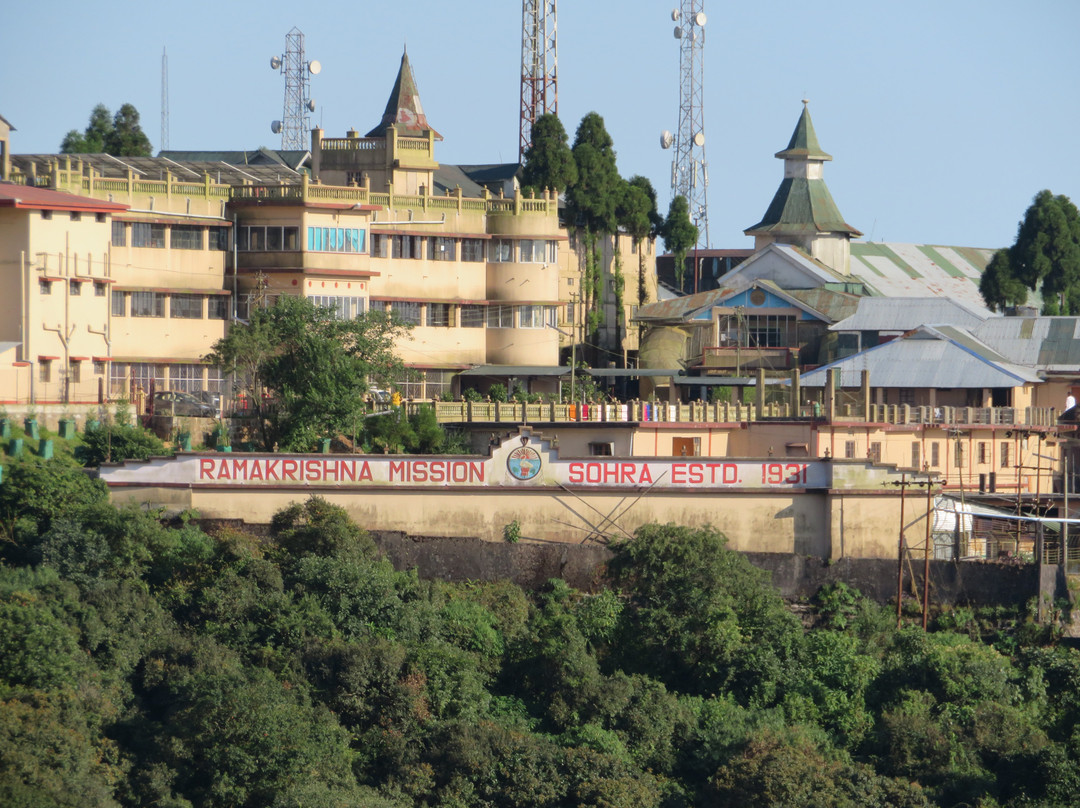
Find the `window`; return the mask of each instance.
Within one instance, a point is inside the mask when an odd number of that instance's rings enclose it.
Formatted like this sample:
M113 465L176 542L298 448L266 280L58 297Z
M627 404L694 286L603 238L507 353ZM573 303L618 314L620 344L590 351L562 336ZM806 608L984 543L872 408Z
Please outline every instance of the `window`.
M52 284L51 281L43 280L39 280L39 293L43 295L50 295L51 293Z
M915 391L910 388L900 388L898 394L898 403L901 405L915 406Z
M213 295L208 297L207 302L207 318L213 320L224 320L228 318L228 306L229 298L224 295Z
M131 377L131 384L145 392L165 390L165 366L141 363L132 363L130 367Z
M402 322L415 325L421 324L421 315L420 304L415 302L401 301L391 301L391 314Z
M105 371L106 361L94 360L93 363L93 371L94 375L104 375Z
M480 328L484 327L485 317L484 307L477 305L467 304L460 307L462 328Z
M132 247L165 248L165 225L140 222L134 222L132 225Z
M873 463L878 464L881 462L881 442L871 442L869 448L868 457Z
M393 235L390 238L390 249L391 257L403 259L418 259L422 258L422 238L419 236Z
M844 455L846 459L854 459L856 450L856 442L852 440L845 442L845 455Z
M95 297L105 297L107 292L107 284L99 282L94 282L93 285Z
M455 239L444 237L433 237L428 239L430 247L429 254L429 259L436 261L456 261L456 247L457 243Z
M52 220L52 211L46 210L41 210L41 218L44 220Z
M327 296L313 296L309 298L317 307L332 308L335 312L334 319L341 320L348 320L355 319L363 314L365 309L365 298L359 297Z
M979 441L977 444L977 455L979 464L986 464L988 461L988 446L986 441Z
M413 370L406 370L405 375L401 378L393 383L394 389L400 394L403 399L415 399L420 398L423 394L423 373Z
M190 393L201 392L203 388L202 379L204 366L193 364L175 364L169 370L169 389Z
M917 440L911 444L911 467L917 469L921 469L921 447L919 442Z
M614 442L604 441L606 442L589 442L588 447L590 456L613 456Z
M534 240L524 239L518 242L519 256L519 261L523 263L543 263L545 260L545 242L540 240Z
M175 249L198 250L203 250L203 228L195 225L179 225L173 224L170 229L170 248Z
M295 251L299 249L299 229L294 226L244 226L237 229L237 250L242 251ZM228 249L227 228L219 228L222 232L219 238L220 249ZM318 244L325 244L327 239L323 231L332 228L309 228L309 239L312 231L319 231ZM324 249L322 248L309 247L309 249ZM336 235L333 243L337 243ZM333 228L336 232L340 228Z
M112 236L111 240L113 246L126 246L126 224L122 221L113 220L111 225L112 229Z
M39 362L39 382L44 383L50 383L52 376L52 360L46 359L41 359Z
M115 317L124 317L126 313L126 293L113 290L111 296L111 314Z
M151 291L131 292L131 317L164 317L164 306L165 294Z
M544 307L537 305L522 305L519 310L519 327L524 328L544 328Z
M95 221L98 223L104 223L107 221L105 213L99 212L95 214Z
M203 299L201 295L191 294L172 294L170 297L170 317L180 319L202 319L203 315Z
M1010 447L1008 443L1002 443L1000 450L1000 468L1006 468L1010 467Z
M76 211L70 211L70 221L75 222L81 221L81 213Z
M452 371L438 370L429 370L424 372L425 380L425 396L430 399L440 397L443 393L451 392L451 381L454 374Z
M511 262L514 260L514 244L512 240L506 239L491 239L488 244L488 262L494 263Z
M768 316L750 316L746 318L747 325L748 345L752 347L785 347L796 343L792 337L794 331L794 317L784 316L766 315Z
M206 385L205 389L209 392L223 392L224 388L224 383L220 369L212 366L206 366Z
M389 257L389 237L384 234L372 234L372 248L371 253L372 257L386 258Z
M225 227L207 227L208 243L208 249L214 251L227 251L229 247L229 229Z
M492 305L487 308L487 328L513 328L513 307L506 305Z
M69 294L72 296L81 296L81 282L73 280L69 282Z
M431 327L449 327L451 324L450 316L451 312L451 308L450 304L444 303L427 303L427 325Z
M940 446L938 441L933 441L931 444L931 456L930 465L935 468L940 467Z
M308 227L308 241L307 250L312 251L354 253L364 252L366 231L358 228ZM283 249L276 245L280 241L268 242L267 250ZM282 232L273 235L275 239L284 239L286 235Z
M461 246L461 260L464 262L482 262L484 253L483 248L483 240L479 239L467 239L462 239Z
M566 322L569 324L575 324L575 315L576 305L574 302L566 303Z
M68 368L68 382L77 384L81 383L81 362L77 360L70 360Z
M122 363L117 363L113 362L110 368L110 380L109 385L110 395L117 396L122 396L127 394L126 372L127 366Z

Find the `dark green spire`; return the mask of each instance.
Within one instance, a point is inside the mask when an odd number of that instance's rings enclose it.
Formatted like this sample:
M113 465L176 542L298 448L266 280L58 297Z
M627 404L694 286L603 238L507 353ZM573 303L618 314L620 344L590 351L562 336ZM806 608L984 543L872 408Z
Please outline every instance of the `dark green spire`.
M803 100L804 108L786 149L777 153L776 157L782 159L799 159L831 161L833 157L821 149L808 110L808 100Z

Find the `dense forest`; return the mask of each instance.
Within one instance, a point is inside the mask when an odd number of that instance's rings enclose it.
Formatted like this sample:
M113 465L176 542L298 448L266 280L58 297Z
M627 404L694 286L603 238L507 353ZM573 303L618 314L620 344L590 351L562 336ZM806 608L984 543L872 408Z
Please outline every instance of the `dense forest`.
M71 464L31 458L5 464L0 496L0 802L10 808L66 806L250 807L539 806L1058 806L1075 805L1080 793L1080 654L1024 615L959 609L939 614L927 633L917 623L897 629L895 613L838 584L795 612L716 530L651 525L620 546L595 592L576 591L557 579L537 593L504 582L451 584L393 570L365 531L338 509L315 497L283 509L263 538L229 530L205 533L190 513L177 517L111 506L102 485Z

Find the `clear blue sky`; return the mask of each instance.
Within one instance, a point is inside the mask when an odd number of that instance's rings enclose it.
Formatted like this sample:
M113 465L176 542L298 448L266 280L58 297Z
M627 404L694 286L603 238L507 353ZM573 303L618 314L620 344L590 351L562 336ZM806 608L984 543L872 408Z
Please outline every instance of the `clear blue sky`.
M1080 103L1079 1L1075 0L892 0L728 2L704 0L708 19L704 58L710 230L713 247L750 247L742 230L760 220L782 176L782 164L772 156L786 145L806 97L819 139L835 160L826 165L826 180L845 219L873 239L993 247L1011 244L1018 220L1042 187L1080 202ZM269 67L269 56L281 53L293 25L305 33L307 57L324 65L311 87L320 109L312 117L333 137L353 126L365 132L378 122L406 44L428 120L445 138L436 155L446 163L510 162L517 157L522 8L519 0L296 2L234 0L166 2L8 1L0 18L0 113L14 125L13 153L56 152L66 131L84 128L93 105L134 103L156 151L160 146L161 53L167 47L169 66L171 149L246 149L281 146L268 124L282 115L284 78ZM564 0L559 5L559 113L571 137L584 113L594 110L602 115L614 140L622 175L644 174L653 182L666 212L671 152L659 150L660 130L677 128L678 51L669 16L674 0Z

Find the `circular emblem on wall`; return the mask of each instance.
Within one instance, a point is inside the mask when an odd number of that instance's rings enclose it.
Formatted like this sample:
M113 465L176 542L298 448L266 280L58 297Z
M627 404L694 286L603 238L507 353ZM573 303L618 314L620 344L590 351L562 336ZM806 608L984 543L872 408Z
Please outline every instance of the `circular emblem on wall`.
M507 459L507 469L516 480L527 481L533 478L539 473L541 466L541 458L537 451L527 446L522 446L511 451Z

